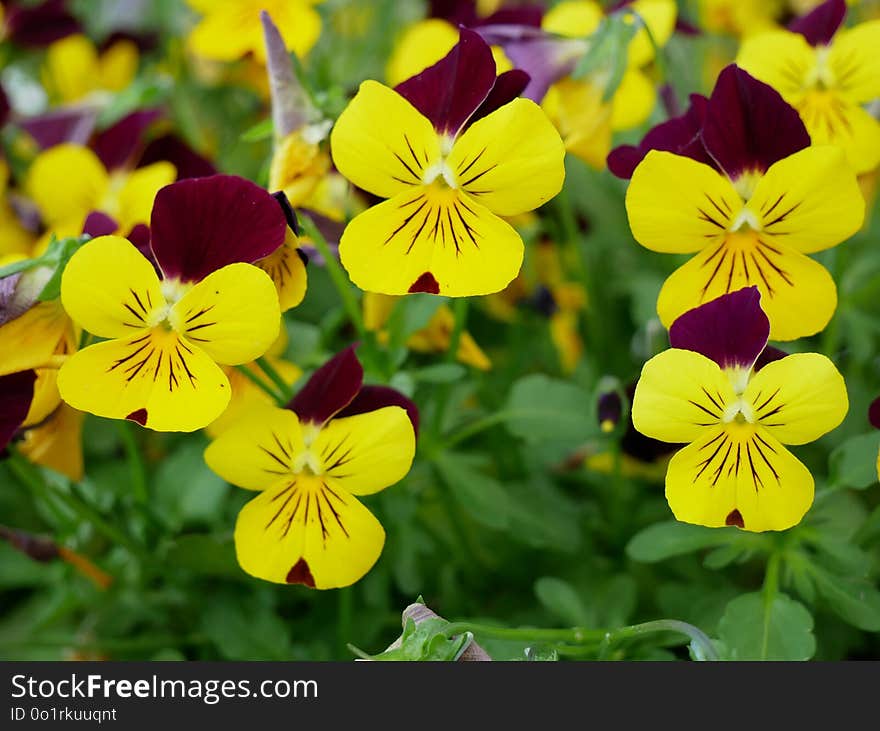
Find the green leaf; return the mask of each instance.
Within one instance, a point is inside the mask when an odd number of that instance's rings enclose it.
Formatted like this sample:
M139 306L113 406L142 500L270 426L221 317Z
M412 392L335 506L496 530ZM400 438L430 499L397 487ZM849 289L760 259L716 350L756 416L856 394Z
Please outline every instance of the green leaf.
M476 521L491 528L502 529L508 527L510 512L510 503L508 494L499 482L482 472L489 462L481 456L447 453L438 458L435 463L444 482L466 512Z
M711 528L673 521L669 521L652 525L636 534L629 542L626 548L627 555L634 560L646 563L654 563L676 556L688 554L706 548L727 545L737 537L735 528Z
M603 18L596 32L590 37L588 49L578 63L571 75L576 80L587 76L603 84L603 100L609 101L618 88L628 67L628 47L640 26L640 22L634 22L631 14L623 12L609 15Z
M541 374L533 374L518 380L511 390L505 409L509 415L506 421L507 428L512 434L532 443L556 440L577 442L584 441L598 433L592 396L576 385L553 379Z
M467 369L463 366L458 364L449 363L445 364L437 364L423 368L412 373L413 378L420 382L437 384L446 383L451 383L459 380L467 373Z
M274 129L273 125L273 121L270 117L259 122L252 126L240 135L240 139L245 142L254 142L263 140L271 137Z
M566 625L583 626L589 623L589 615L577 591L567 582L555 577L540 577L535 583L534 588L535 593L541 604L559 620Z
M210 534L187 534L177 538L165 549L164 560L168 566L187 569L204 576L224 576L245 578L236 561L234 545L231 534L218 535Z
M401 637L400 646L371 657L374 661L456 661L474 639L470 632L450 638L444 634L449 622L439 617L433 617L417 623L411 618L406 619Z
M785 661L808 660L815 654L816 642L813 633L813 618L803 605L780 592L768 603L763 593L756 592L739 596L729 603L719 623L718 629L719 637L726 647L729 660L778 660Z
M880 592L865 579L842 577L835 573L813 565L811 572L819 592L832 610L847 622L858 628L872 632L880 631Z
M829 459L829 468L831 484L836 487L846 487L858 489L864 489L876 483L878 478L877 469L878 450L880 450L880 431L875 431L850 438L832 452Z

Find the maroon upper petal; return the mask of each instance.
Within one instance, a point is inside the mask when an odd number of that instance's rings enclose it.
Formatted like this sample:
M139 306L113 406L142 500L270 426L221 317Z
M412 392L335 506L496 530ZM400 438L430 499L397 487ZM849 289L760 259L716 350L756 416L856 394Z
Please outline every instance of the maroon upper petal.
M847 11L847 6L845 0L828 0L806 14L794 20L788 25L789 30L801 34L813 46L829 44L831 40L843 22Z
M875 428L880 429L880 396L869 405L868 415L869 421Z
M726 67L719 76L707 106L702 132L703 142L708 152L725 174L733 181L747 172L764 172L774 163L810 145L810 138L798 112L785 101L777 91L733 64Z
M0 377L0 451L6 447L27 416L33 398L36 375L35 371L31 370L11 374Z
M697 352L713 360L722 368L738 367L751 368L767 344L770 328L769 320L761 308L759 290L754 285L722 296L683 314L672 324L669 334L672 347Z
M324 423L350 404L358 394L363 382L363 369L355 353L355 344L339 353L314 372L307 382L287 406L296 413L301 422Z
M488 96L495 83L496 69L490 48L477 33L463 28L460 31L460 40L444 58L415 76L397 85L396 90L433 123L438 133L446 135L455 136Z
M9 116L10 110L10 105L5 91L0 84L0 127L4 126Z
M530 77L526 72L519 69L512 69L498 76L494 85L488 96L467 122L467 127L476 121L487 116L519 96L526 88L529 83Z
M46 149L65 142L84 146L89 141L95 126L97 115L95 109L83 108L72 109L60 109L22 120L18 123L36 142L40 149Z
M543 19L544 11L543 6L535 4L531 5L526 4L509 7L503 7L485 18L479 18L470 25L477 27L485 25L514 25L540 28Z
M149 126L163 115L160 109L145 109L130 113L111 126L96 135L91 147L109 171L132 166L135 159L144 147L144 136Z
M708 100L703 95L694 94L690 95L690 106L684 114L657 125L649 131L638 146L626 145L615 148L609 154L607 160L608 168L616 177L630 179L636 167L649 152L653 149L675 153L715 167L714 162L705 149L700 134L705 116Z
M8 37L18 45L37 47L46 46L58 40L81 30L80 22L66 9L66 0L47 0L37 5L24 5L17 2L6 2L6 17L5 24Z
M398 406L406 410L408 416L413 426L414 431L418 436L419 424L419 410L414 402L393 388L385 386L373 385L362 386L358 394L350 404L335 415L339 417L343 417L366 413L390 406Z
M114 234L118 229L118 222L110 216L103 212L97 211L89 213L83 225L82 233L87 234L94 238L101 236Z
M167 161L173 164L177 172L177 180L200 177L205 177L217 174L217 169L210 161L196 152L181 139L173 134L166 134L153 140L148 143L138 163L139 168L160 161Z
M275 199L266 190L243 178L227 174L179 181L162 188L156 196L151 215L151 247L165 277L198 282L212 272L235 262L252 263L272 253L283 243L287 224L284 214Z
M755 362L753 368L756 373L768 364L786 357L790 354L776 347L767 345Z
M479 20L476 8L476 0L430 0L428 17L444 19L454 25L471 26Z

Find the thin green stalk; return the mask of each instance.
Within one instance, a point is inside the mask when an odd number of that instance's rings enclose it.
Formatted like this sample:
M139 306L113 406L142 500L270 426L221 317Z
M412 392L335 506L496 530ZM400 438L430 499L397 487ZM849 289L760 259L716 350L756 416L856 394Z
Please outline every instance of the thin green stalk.
M456 359L462 334L465 328L468 314L468 299L463 297L454 300L453 304L454 322L449 345L444 357L445 362L454 362ZM450 388L449 384L443 384L435 390L435 407L433 423L433 432L439 436L442 432L443 421L446 413L446 406L449 400Z
M285 406L289 400L283 394L279 393L271 386L258 376L246 365L239 365L235 368L240 372L259 388L275 400L281 406Z
M300 221L305 233L312 241L325 261L325 266L341 299L347 313L360 338L366 342L369 336L364 324L361 310L347 277L336 257L331 251L326 240L317 227L307 216L301 216Z
M267 358L264 356L257 359L257 363L261 369L278 389L281 395L285 400L286 404L292 397L291 387L271 364Z
M450 448L488 429L504 422L513 416L515 412L502 410L476 420L470 424L465 426L455 433L445 441L445 447Z
M144 463L134 431L134 427L130 422L119 420L116 424L122 441L129 467L132 490L136 501L142 505L147 505L149 501L146 467Z
M352 625L353 613L353 604L354 600L353 587L349 586L338 590L337 638L340 649L340 657L345 657L345 652L349 645L349 641L353 633Z
M769 619L772 605L775 600L778 593L779 583L779 572L782 554L777 550L770 555L767 566L763 585L764 623L762 637L762 657L766 657L769 643L769 634L770 624Z

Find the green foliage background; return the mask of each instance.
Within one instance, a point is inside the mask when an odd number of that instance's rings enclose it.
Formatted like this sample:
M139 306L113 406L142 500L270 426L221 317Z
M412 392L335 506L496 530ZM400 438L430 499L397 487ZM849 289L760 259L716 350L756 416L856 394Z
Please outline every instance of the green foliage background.
M354 588L325 592L264 583L246 576L236 565L231 535L237 512L250 496L213 475L202 462L205 436L158 434L88 416L85 431L87 477L78 486L50 472L0 463L0 522L45 535L90 557L115 579L104 592L62 562L40 564L0 542L0 658L106 657L116 659L351 659L348 643L375 654L401 633L401 610L419 595L444 618L501 626L613 628L663 617L692 623L714 638L721 656L736 659L880 658L880 506L875 464L880 438L866 423L867 405L880 391L880 232L876 214L853 240L818 257L838 283L840 305L827 331L792 347L831 356L846 378L852 408L843 426L816 443L794 450L816 476L817 500L801 526L778 535L675 524L663 495L662 482L562 466L576 449L619 453L619 432L606 436L597 429L595 399L601 378L610 376L619 387L635 379L644 360L668 345L654 311L659 286L680 260L641 249L630 236L623 205L624 183L569 158L565 191L541 211L540 231L563 247L568 276L585 284L590 301L581 325L587 351L573 374L563 374L544 316L524 306L513 324L498 324L475 299L467 311L467 327L495 364L486 374L434 357L365 342L361 349L369 382L387 382L412 395L422 410L423 426L415 465L405 481L365 501L387 529L386 548L377 566ZM181 3L163 0L151 4L147 27L159 31L160 48L143 62L138 81L104 112L107 124L141 103L166 103L176 127L195 148L215 150L219 168L265 183L270 144L266 106L252 90L231 85L207 87L195 80L180 46L191 16ZM321 7L326 29L306 71L324 109L337 114L362 78L380 78L397 28L424 12L419 2L332 0ZM356 337L326 271L311 265L307 300L287 315L289 358L309 372ZM477 640L497 659L568 657L646 659L687 658L683 638L667 633L577 647L539 638L501 639L477 632ZM665 53L670 78L680 94L707 90L702 68L725 41L676 36ZM392 322L394 344L425 323L441 300L416 295L401 302ZM107 33L112 2L78 3L96 39ZM37 78L36 58L6 49L5 81L14 65L17 83Z

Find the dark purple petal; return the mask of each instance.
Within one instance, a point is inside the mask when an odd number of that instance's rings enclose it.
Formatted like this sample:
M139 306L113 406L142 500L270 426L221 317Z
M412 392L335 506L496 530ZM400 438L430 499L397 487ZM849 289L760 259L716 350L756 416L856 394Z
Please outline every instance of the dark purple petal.
M868 411L868 418L871 425L880 430L880 396L870 404Z
M118 229L118 225L117 221L105 213L97 211L89 213L83 225L82 233L87 234L94 238L96 237L114 234Z
M446 20L456 27L462 25L468 27L474 25L479 19L476 8L476 4L475 0L430 0L428 16L432 18L438 18Z
M7 36L18 45L37 47L47 46L53 42L80 31L81 27L76 18L66 9L66 0L48 0L35 6L22 5L16 2L6 3L6 19L5 23Z
M361 389L363 381L363 369L355 353L355 344L340 352L320 368L316 370L303 387L287 406L296 413L301 422L323 424L351 403Z
M461 28L459 42L444 58L415 76L398 85L395 90L409 101L415 108L432 122L438 133L446 135L455 136L488 96L493 87L496 77L496 67L490 48L477 33Z
M0 451L6 447L27 416L33 398L36 375L35 371L31 370L11 374L0 377Z
M393 388L385 386L368 385L363 386L355 398L343 409L336 414L337 417L346 417L366 413L390 406L399 406L405 410L412 424L416 436L418 436L419 426L419 413L418 408L414 402Z
M779 93L770 86L759 81L735 65L729 65L720 74L708 103L702 132L703 144L721 169L733 181L743 174L754 172L763 173L774 163L810 145L810 137L797 111L782 99Z
M767 344L770 329L769 320L761 308L759 290L754 285L722 296L683 314L672 324L669 334L672 347L697 352L713 360L722 368L751 368Z
M540 28L543 19L544 11L542 5L519 5L511 7L503 7L485 18L479 18L470 25L475 28L485 25L513 25Z
M146 146L138 164L139 168L160 161L167 161L173 164L177 172L177 180L209 176L217 174L217 169L211 162L196 152L177 136L173 134L167 134L153 140Z
M198 282L212 272L235 262L252 263L274 252L284 241L287 224L283 212L274 198L262 188L241 177L226 175L181 180L162 188L156 196L151 217L151 247L165 277Z
M71 108L54 111L38 116L21 120L18 124L23 129L35 140L40 149L44 150L59 144L68 143L83 145L87 144L93 132L97 117L96 111L91 108Z
M519 69L513 69L498 76L494 85L488 96L468 121L466 126L470 126L476 121L487 116L521 95L529 83L530 77L526 72Z
M118 42L125 41L133 43L141 54L154 50L158 47L159 35L154 32L144 32L134 33L126 31L117 30L112 33L103 40L99 46L99 52L102 53Z
M768 364L786 357L790 354L773 346L768 345L762 352L754 364L753 369L756 372Z
M827 0L807 14L795 19L789 24L788 29L803 36L811 46L828 45L842 24L847 12L847 6L845 0Z
M537 102L541 101L552 84L571 73L574 69L578 60L586 50L586 42L581 39L562 38L530 26L496 25L480 26L478 31L485 41L491 45L501 46L507 56L516 68L524 70L530 76L530 81L522 96Z
M9 117L10 109L8 98L1 84L0 87L0 127L4 126Z
M687 36L697 36L702 35L702 30L697 25L678 15L676 21L674 28L674 32Z
M146 109L130 113L108 128L97 134L92 144L92 148L108 170L111 171L132 166L135 159L144 147L144 136L149 126L162 116L162 111L158 109Z
M621 419L623 407L621 397L616 390L600 394L597 405L597 417L600 428L604 431L613 431Z
M616 176L625 179L630 179L635 168L652 149L675 153L715 167L714 161L710 158L705 149L700 135L708 101L703 95L691 94L689 108L685 114L662 123L651 129L638 146L626 145L616 148L609 153L607 160L608 169Z
M277 191L271 195L278 203L285 217L288 226L294 234L299 235L300 229L296 214L287 197L283 191Z

